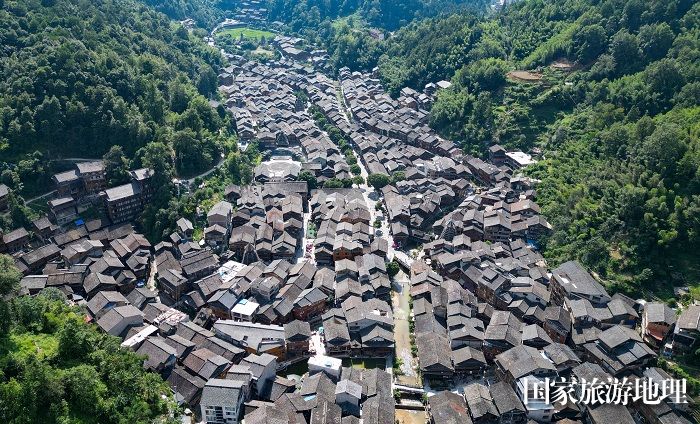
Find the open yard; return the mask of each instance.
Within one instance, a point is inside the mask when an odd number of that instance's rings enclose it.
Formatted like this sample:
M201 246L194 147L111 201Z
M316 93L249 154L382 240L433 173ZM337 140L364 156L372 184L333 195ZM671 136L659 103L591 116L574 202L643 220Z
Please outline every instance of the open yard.
M262 37L267 39L272 38L276 35L273 32L262 30L246 27L242 27L240 28L230 28L221 30L216 33L217 36L224 36L229 35L237 39L241 37L245 38L258 40Z
M279 374L285 377L292 375L302 376L308 372L309 368L308 364L308 360L303 360L286 368L286 369Z
M400 424L425 424L427 420L426 413L423 411L418 411L397 409L395 411L396 422Z
M533 72L520 70L515 70L517 71L512 71L507 74L507 77L512 80L520 81L525 82L537 82L541 80L543 75L540 73Z

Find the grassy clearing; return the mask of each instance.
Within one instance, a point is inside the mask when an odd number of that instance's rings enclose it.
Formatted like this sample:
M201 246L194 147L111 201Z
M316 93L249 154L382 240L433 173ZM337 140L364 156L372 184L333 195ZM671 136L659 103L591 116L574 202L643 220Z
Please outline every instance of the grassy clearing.
M383 358L346 358L342 360L343 367L352 367L360 369L373 369L375 368L384 369L387 361Z
M263 37L267 39L274 38L275 34L273 32L251 28L245 27L235 28L225 29L217 32L216 35L220 37L223 36L230 36L236 39L240 38L242 36L243 38L252 39L258 40Z
M32 333L13 333L0 339L0 367L5 367L5 361L10 360L8 355L12 354L18 360L26 359L30 356L35 356L40 359L51 357L56 353L58 346L58 338L52 334L40 333L36 334Z
M18 353L22 358L31 355L35 355L40 359L53 356L56 352L58 348L58 339L55 335L42 333L37 334L29 333L25 333L21 334L14 334L11 336L18 349L17 348Z
M274 52L270 50L264 49L260 47L259 46L256 50L252 51L251 55L263 57L271 59L274 58Z
M353 29L360 29L366 27L366 24L359 13L357 11L356 13L343 17L337 18L331 22L333 28L337 30L346 25Z

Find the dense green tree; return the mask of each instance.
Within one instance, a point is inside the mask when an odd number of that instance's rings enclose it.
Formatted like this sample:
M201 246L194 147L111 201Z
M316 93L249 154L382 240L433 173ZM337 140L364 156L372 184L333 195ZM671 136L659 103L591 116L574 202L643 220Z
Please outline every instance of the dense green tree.
M628 32L621 30L613 36L610 48L612 56L615 62L616 68L620 74L625 74L633 71L639 68L640 60L640 52L639 43L636 37Z
M338 68L347 67L353 70L367 69L377 62L382 52L381 43L366 31L353 28L346 23L342 23L334 28L332 39L328 43L334 67Z
M147 114L149 119L157 124L163 124L167 110L167 104L163 93L158 88L155 81L149 79L146 84L141 102L144 106L144 109Z
M175 162L178 173L185 175L189 175L195 172L200 172L209 168L213 163L217 154L217 150L216 146L211 139L199 140L195 132L188 128L173 133L171 144L172 144L175 154Z
M485 146L491 141L494 128L494 118L492 108L491 97L488 92L481 92L474 103L472 112L464 128L465 147L478 150L479 146Z
M392 174L390 178L391 183L394 184L401 181L405 180L405 173L402 171L397 171Z
M48 305L42 297L37 300L32 299L26 296L22 296L12 300L12 310L16 326L20 327L26 331L39 332L44 330L48 323L45 322L45 314L48 308Z
M10 330L10 306L4 298L18 288L21 277L21 273L16 267L13 259L9 256L0 253L0 337L2 337Z
M340 180L335 178L331 178L331 179L326 180L323 185L323 188L344 188L343 181Z
M121 146L112 146L108 152L104 155L103 159L105 167L105 175L108 186L114 186L126 183L130 180L129 163L125 155Z
M213 95L217 92L218 86L218 79L216 74L213 69L209 66L203 66L203 69L199 73L199 77L197 83L197 87L200 93L205 96L209 97Z
M101 379L97 370L93 365L82 364L68 369L63 376L66 401L82 414L93 415L99 412L105 399L109 393L108 387Z
M505 82L505 76L508 66L504 60L495 58L490 58L477 61L470 64L458 72L455 77L461 85L475 91L483 90L492 91L496 90L502 87Z
M373 187L378 190L384 187L390 183L390 177L385 174L378 174L377 173L368 175L367 179L367 183Z
M58 332L58 349L57 353L60 360L65 361L81 361L86 359L91 350L93 345L97 340L95 333L90 331L88 328L80 324L77 320L70 319L65 322L63 326Z
M308 185L309 190L312 190L317 188L317 180L315 175L310 171L306 170L302 170L299 174L297 178L300 181L306 181Z
M9 255L0 254L0 298L1 298L9 294L14 290L18 288L20 279L22 275L18 269L16 268L14 260Z
M592 25L584 26L577 31L572 38L573 55L582 63L587 63L597 58L600 54L604 52L607 46L607 35L605 30L600 24L594 24Z
M668 23L664 22L656 25L645 25L640 28L638 36L641 50L646 60L650 61L657 60L665 56L668 51L672 46L675 36Z
M150 182L153 192L151 199L139 219L144 232L149 239L154 241L163 239L175 223L168 219L169 212L168 207L172 199L173 193L174 153L170 145L153 141L137 152L137 158L142 166L153 170L153 175Z
M234 151L230 153L226 159L226 168L231 176L234 184L247 184L251 182L253 177L253 169L260 154L255 143L249 145L247 149L243 152Z
M653 95L657 95L659 99L670 101L673 97L685 84L685 78L675 61L670 59L665 59L650 65L646 71L646 79L652 91Z
M430 123L432 127L437 129L444 133L451 134L456 134L461 130L460 125L469 115L472 104L472 98L467 92L467 90L460 90L455 88L450 90L441 90L438 94L436 102L431 110L430 119Z
M386 266L387 274L392 278L398 274L400 270L400 266L396 260L387 263Z
M147 145L138 151L137 155L142 166L154 170L152 179L153 185L158 188L169 187L173 174L173 168L174 152L170 146L166 144L158 142L154 142Z
M652 134L643 141L640 152L645 165L650 169L658 173L664 177L671 177L675 175L677 165L687 149L688 143L688 136L678 125L664 123L656 128Z
M631 0L626 2L623 9L623 14L622 21L626 28L629 28L630 30L634 30L638 29L641 23L641 20L644 9L644 5L642 0Z
M13 313L8 321L12 326L12 340L23 343L3 343L0 366L0 401L0 421L8 423L82 423L169 422L168 413L171 391L159 376L142 370L142 357L120 347L121 340L100 332L97 327L86 322L81 312L67 307L65 301L43 293L35 297L24 296L13 300L14 304L23 306L13 308ZM42 347L26 349L25 340L31 346L39 340Z

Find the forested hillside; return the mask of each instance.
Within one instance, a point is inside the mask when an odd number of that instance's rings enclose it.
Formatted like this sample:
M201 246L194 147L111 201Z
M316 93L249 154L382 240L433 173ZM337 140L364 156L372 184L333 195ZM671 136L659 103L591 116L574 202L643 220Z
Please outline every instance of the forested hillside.
M224 16L227 10L233 10L237 2L234 0L143 0L143 2L153 7L158 11L163 13L175 20L183 20L189 18L194 20L199 27L210 29L214 27Z
M419 22L402 29L383 48L385 52L378 61L382 80L394 95L405 85L419 88L431 81L451 79L454 87L440 93L431 113L431 124L439 131L460 143L467 152L484 155L487 147L496 142L511 148L542 149L545 158L528 172L541 180L537 199L556 230L546 244L546 254L554 263L576 256L620 288L630 292L646 288L669 295L670 284L697 283L700 273L700 217L700 132L700 4L689 0L660 1L624 0L588 1L529 0L510 5L502 12L483 20L463 15Z
M309 0L268 0L269 21L280 21L285 23L289 30L327 49L335 70L345 67L355 70L370 69L374 66L385 51L386 44L382 41L396 30L416 21L435 16L445 16L452 12L461 11L481 15L485 13L492 0L333 0L329 1Z
M312 0L298 1L294 0L268 0L269 21L279 20L290 24L293 31L311 30L322 27L339 17L343 17L353 14L365 21L371 26L392 31L406 25L414 19L446 14L461 9L481 10L490 2L483 0L337 0L326 1Z
M356 70L364 69L370 65L374 66L383 52L385 45L382 41L394 31L416 20L438 16L446 16L452 13L468 11L477 15L484 15L493 0L334 0L327 1L313 0L266 0L263 4L267 11L267 22L275 27L282 27L284 33L299 35L309 41L327 49L332 58L333 65L336 70L346 66ZM242 6L239 0L140 0L174 19L181 20L188 18L193 18L198 26L210 30L223 19L234 16Z
M217 95L217 71L221 64L220 55L182 27L147 6L132 0L23 0L5 1L0 10L0 71L3 77L0 83L0 158L19 164L16 169L0 163L3 182L18 190L22 182L30 195L33 187L47 184L52 170L45 158L76 157L100 157L113 145L122 146L127 157L132 158L139 149L156 140L172 147L179 159L178 170L186 174L209 166L218 154L216 138L226 121L209 106L207 98Z
M0 297L0 420L4 423L18 424L31 423L81 423L86 424L168 422L168 404L172 402L170 389L160 376L143 370L141 357L130 351L120 348L120 339L104 334L93 325L85 323L83 313L66 305L65 295L57 289L47 289L36 297L23 296L7 301ZM0 295L4 296L18 288L21 275L10 256L0 255Z
M268 21L286 24L289 30L298 33L302 33L314 39L317 31L329 31L335 20L353 16L370 26L384 30L393 31L417 19L447 14L465 10L483 13L491 0L332 0L328 1L310 0L267 0L263 3L268 12ZM237 9L241 7L241 2L237 0L140 0L176 20L191 18L202 28L211 29L223 18L232 16Z

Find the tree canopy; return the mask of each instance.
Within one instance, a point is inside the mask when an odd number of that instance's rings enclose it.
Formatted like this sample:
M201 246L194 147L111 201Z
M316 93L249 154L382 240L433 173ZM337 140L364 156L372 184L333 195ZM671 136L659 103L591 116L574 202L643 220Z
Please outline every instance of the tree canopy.
M0 82L0 156L17 163L32 159L37 151L48 159L67 157L99 158L113 146L121 146L125 158L132 158L136 151L149 143L160 142L175 146L178 157L177 171L186 174L204 169L213 163L221 136L220 130L228 125L228 118L219 116L208 103L208 98L216 95L216 74L222 63L220 54L181 26L173 23L165 16L134 0L57 0L49 5L38 0L7 2L0 12L0 68L4 78ZM16 169L0 162L0 172L9 171L7 177L13 188L26 194L32 194L49 184L51 174L60 170L50 160ZM185 136L195 141L187 144L180 142ZM116 176L115 181L123 180L122 176Z
M0 418L3 422L17 424L44 422L49 423L121 423L152 422L157 418L163 422L169 422L168 413L173 408L170 389L158 375L144 371L142 367L143 359L134 353L120 347L120 339L102 333L92 324L86 323L81 312L65 305L65 295L49 288L36 297L21 296L11 300L9 319L10 331L0 336Z

